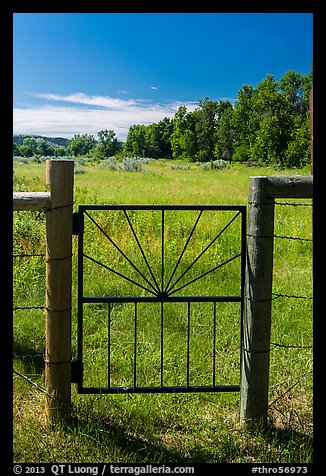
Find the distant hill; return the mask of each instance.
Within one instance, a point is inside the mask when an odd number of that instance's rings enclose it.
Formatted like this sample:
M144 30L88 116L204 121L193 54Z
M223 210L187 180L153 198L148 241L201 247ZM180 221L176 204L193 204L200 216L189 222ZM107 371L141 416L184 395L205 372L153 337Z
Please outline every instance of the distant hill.
M67 147L70 139L58 137L50 137L35 135L14 135L13 138L13 143L15 143L19 146L22 145L25 138L33 138L37 141L43 140L46 141L50 145L56 147L60 146Z

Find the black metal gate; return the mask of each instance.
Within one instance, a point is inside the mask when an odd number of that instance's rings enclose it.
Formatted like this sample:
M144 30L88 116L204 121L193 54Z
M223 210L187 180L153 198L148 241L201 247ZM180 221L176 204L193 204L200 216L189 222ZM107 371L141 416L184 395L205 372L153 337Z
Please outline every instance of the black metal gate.
M236 322L239 332L237 348L237 363L240 367L244 289L246 206L132 205L81 205L75 216L75 231L78 236L78 356L73 367L79 393L143 393L240 391L238 383L220 383L217 370L217 340L224 330L218 327L222 306L228 303L237 303ZM194 361L198 368L191 368Z

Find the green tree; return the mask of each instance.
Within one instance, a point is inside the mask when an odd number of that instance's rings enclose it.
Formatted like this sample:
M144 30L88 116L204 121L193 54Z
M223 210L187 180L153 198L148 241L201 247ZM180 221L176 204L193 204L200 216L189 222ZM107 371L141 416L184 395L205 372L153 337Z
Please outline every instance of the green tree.
M255 140L255 134L258 127L259 119L255 111L255 89L250 85L245 85L239 90L234 108L233 119L233 126L235 134L235 138L233 160L242 162L250 159L250 149Z
M89 154L91 151L95 149L97 143L96 139L93 135L85 134L75 134L71 140L69 142L68 147L68 151L73 155L77 157L80 156Z
M145 135L146 143L146 156L154 158L172 158L171 137L173 129L173 123L169 118L165 118L157 123L150 124L150 125L146 127Z
M284 166L295 166L304 162L309 154L309 95L312 82L312 75L302 75L293 71L289 71L276 82L273 75L268 75L258 85L256 89L245 84L239 92L234 108L233 121L235 136L233 159L241 161L252 160Z
M67 152L66 148L62 146L59 146L54 149L54 153L55 157L61 157L66 155L67 153Z
M114 156L117 152L121 151L122 145L118 140L114 131L105 129L98 132L97 137L98 135L98 143L96 149L96 154L100 159L109 157Z
M312 70L308 75L304 75L291 70L286 73L279 81L279 90L287 105L287 114L289 121L291 121L288 131L288 139L283 152L283 163L287 166L300 166L310 161L310 131L309 100L310 92L313 82L313 75Z
M269 75L257 85L254 104L255 113L259 119L255 135L255 140L250 145L250 157L256 161L283 165L284 161L284 153L288 143L291 126L291 116L287 102L278 89L278 84L274 79L274 75Z
M196 131L197 111L187 113L186 106L180 106L176 112L173 119L173 131L170 138L172 153L173 158L178 159L196 160L198 149Z
M303 75L292 70L290 70L283 75L278 82L278 86L282 95L287 103L290 111L294 116L301 116L306 113L309 109L309 95L312 84L312 82L309 76Z
M15 156L19 156L20 154L20 148L14 141L13 144L13 155Z
M37 153L37 142L35 138L33 137L28 137L24 138L23 143L20 147L19 150L20 150L20 154L25 157L31 157Z
M286 150L284 152L284 165L290 167L298 167L302 166L310 161L310 125L308 116L305 121L298 117L295 118L293 127L291 131L290 138L287 144Z
M215 137L217 124L218 102L207 97L203 100L199 100L199 109L197 111L196 132L198 147L199 150L197 156L199 161L209 161L214 160L215 156L214 150L215 148Z
M42 139L38 141L37 146L36 153L45 156L53 156L54 154L54 147L52 147L49 143Z
M126 140L124 148L125 153L130 156L146 157L147 148L146 143L146 125L135 124L135 125L130 126Z
M222 100L218 102L217 111L218 119L216 127L215 136L214 154L216 158L228 161L232 160L235 138L235 133L233 125L233 109L232 105L230 101L222 101Z

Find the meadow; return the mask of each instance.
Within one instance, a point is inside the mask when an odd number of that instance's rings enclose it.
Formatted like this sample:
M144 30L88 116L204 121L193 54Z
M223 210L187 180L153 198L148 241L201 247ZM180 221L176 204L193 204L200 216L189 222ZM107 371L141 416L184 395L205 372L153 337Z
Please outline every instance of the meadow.
M250 433L239 424L239 393L196 393L101 395L80 395L72 385L73 412L71 421L48 427L45 416L45 395L14 373L14 461L19 462L215 463L277 462L290 463L308 463L313 461L312 442L312 245L312 211L309 200L291 200L292 205L280 205L287 201L279 199L276 206L275 235L304 238L300 240L275 238L274 250L273 305L270 361L269 428L263 433ZM309 169L278 170L272 167L248 167L236 165L220 170L205 170L197 165L165 160L154 160L147 163L138 172L114 171L97 164L86 164L81 173L75 173L74 211L82 204L140 204L247 205L249 176L286 173L309 174ZM193 304L190 333L187 326L187 314L184 304L174 303L166 313L164 378L170 385L184 385L187 377L186 360L189 352L191 364L189 380L196 385L207 385L212 379L212 346L216 353L216 384L239 384L240 327L238 303L217 303L215 342L212 332L211 303ZM14 368L44 388L44 354L45 248L45 218L42 212L14 212ZM106 385L108 370L107 325L108 307L100 303L85 306L84 334L85 380L88 385ZM111 374L114 385L131 385L134 362L134 311L130 304L116 304L111 311ZM159 330L159 312L155 304L138 306L137 379L147 385L157 385L160 379ZM170 276L196 218L196 213L187 211L182 221L171 213L166 219L166 258L171 267L166 269L166 277ZM120 279L113 280L104 268L91 261L85 267L85 292L95 295L134 293L133 284ZM141 212L139 223L131 213L130 219L144 241L154 275L159 277L160 259L160 227L158 213ZM146 268L139 253L133 256L131 227L127 228L122 212L114 212L109 218L102 213L92 215L114 242L119 244L143 272ZM127 275L128 266L114 246L109 242L111 262L107 262L108 241L90 220L86 228L88 254ZM193 279L216 259L223 261L237 253L239 231L235 220L225 238L194 266L188 280ZM14 191L45 191L45 163L14 166ZM201 226L196 229L195 248L189 248L183 257L187 266L216 234L211 218L203 214ZM233 294L238 292L239 264L236 260L217 271L222 292ZM73 248L73 356L77 351L77 237L73 237ZM189 292L205 293L215 286L215 272L189 286ZM220 222L222 227L232 218L232 214ZM133 269L129 277L136 277ZM42 255L28 257L22 254Z

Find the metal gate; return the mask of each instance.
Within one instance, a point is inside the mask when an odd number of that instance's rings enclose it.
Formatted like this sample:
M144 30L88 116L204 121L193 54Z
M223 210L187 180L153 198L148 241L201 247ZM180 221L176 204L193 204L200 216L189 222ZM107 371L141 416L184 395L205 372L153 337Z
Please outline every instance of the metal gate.
M146 393L239 391L244 289L246 206L132 205L81 205L74 217L75 234L78 234L78 356L73 365L74 380L78 385L78 393ZM226 321L219 326L223 306L235 302L230 314L239 332L236 350L237 382L220 382L221 354L228 351L228 342L221 344L223 348L217 349L219 338L226 333Z

